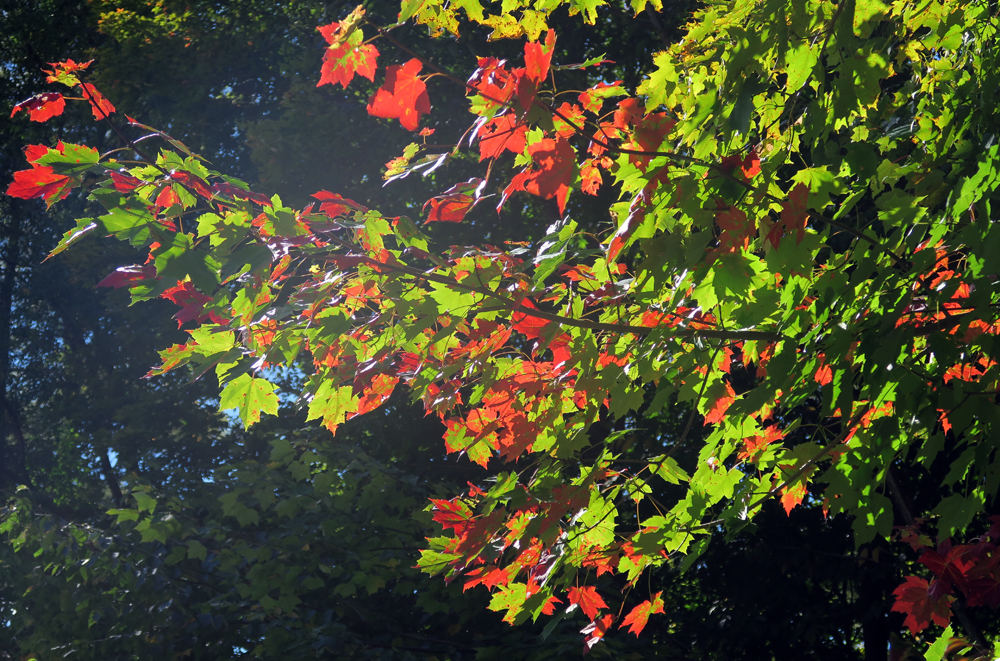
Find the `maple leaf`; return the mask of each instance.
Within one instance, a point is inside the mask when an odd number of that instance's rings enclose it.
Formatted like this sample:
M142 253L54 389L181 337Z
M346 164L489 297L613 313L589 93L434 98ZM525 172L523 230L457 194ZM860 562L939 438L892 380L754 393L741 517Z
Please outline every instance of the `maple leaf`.
M833 379L833 373L831 367L825 364L818 368L814 376L814 380L822 386L829 384Z
M133 265L120 267L97 283L97 287L105 287L118 288L130 286L135 283L148 279L155 278L156 274L155 264L149 263L143 265Z
M620 101L613 117L613 127L623 130L627 129L640 118L645 114L645 107L643 103L640 99L633 97Z
M716 214L715 220L721 231L719 248L722 252L729 253L748 249L750 239L755 232L754 224L748 222L746 213L735 207L731 207Z
M548 76L556 35L553 30L549 30L546 35L544 45L536 42L529 42L525 44L525 62L526 76L537 85L541 83Z
M49 208L55 202L66 198L76 183L74 179L69 176L56 174L51 167L34 165L32 169L14 172L14 180L9 186L6 192L8 196L25 199L43 198Z
M43 122L52 117L62 114L65 108L65 101L62 95L58 93L43 93L32 97L15 105L10 116L12 118L20 111L25 110L32 121Z
M600 188L603 183L603 179L599 168L593 164L592 159L586 161L580 172L581 180L581 190L585 193L591 195L597 195Z
M96 120L102 120L116 112L115 108L108 99L101 94L91 83L81 83L83 90L84 96L90 104L93 115Z
M349 199L345 198L338 194L323 190L312 195L312 197L320 201L320 212L325 214L331 218L335 218L339 216L346 215L351 210L365 212L367 208Z
M785 487L781 491L781 503L788 516L795 507L802 503L805 496L808 492L805 480L800 478L793 483Z
M490 158L496 158L506 150L519 154L524 150L526 143L527 124L519 123L514 113L507 113L496 117L482 124L478 131L480 155L480 161Z
M482 188L483 180L476 178L457 184L441 195L428 200L424 205L423 210L431 209L425 222L461 222L467 214L478 201L478 195Z
M93 60L81 63L78 63L71 59L67 59L66 61L54 63L49 63L52 69L42 69L44 73L48 74L47 79L47 83L54 83L58 82L73 88L80 82L74 74L89 67Z
M123 193L130 193L145 182L126 173L122 173L111 171L109 174L112 180L113 186L116 191Z
M581 588L573 587L569 588L568 595L568 601L572 604L578 605L587 618L594 621L600 608L608 608L608 607L601 596L597 593L595 586L585 586Z
M395 387L399 383L399 378L385 374L376 374L372 380L370 386L363 388L359 400L357 410L348 414L345 419L350 419L374 410L383 404L391 395Z
M709 401L713 401L712 397L714 396L714 401L705 413L704 424L712 424L720 422L724 417L727 410L735 401L736 394L729 382L715 385L706 396ZM713 391L717 394L712 395ZM724 384L724 388L720 387Z
M161 190L154 202L155 206L159 207L162 209L168 208L176 204L180 204L181 202L180 198L171 186L167 185Z
M744 440L744 448L739 452L738 457L741 461L748 460L752 463L757 461L763 450L773 443L784 438L785 432L779 429L777 425L770 425L764 429L764 434L753 436Z
M198 322L210 316L203 314L205 304L212 301L212 297L205 295L198 291L190 281L186 281L177 284L163 292L160 297L169 300L182 308L174 317L178 323L178 329L187 321L194 320ZM212 313L215 323L224 323L223 319Z
M340 83L345 89L356 74L374 81L379 53L374 45L360 43L362 38L359 30L346 40L338 40L334 33L340 24L336 22L328 26L318 28L331 45L324 54L320 80L316 86Z
M460 534L470 525L470 521L472 517L472 512L467 505L458 498L452 500L436 499L430 499L433 504L435 512L432 518L436 522L440 524L446 529L450 528Z
M273 206L271 200L265 195L247 190L226 182L214 183L211 189L214 195L220 194L227 195L238 200L250 200L262 206Z
M391 119L398 118L404 128L413 131L418 129L420 115L429 113L431 109L425 83L417 76L423 64L415 58L402 65L394 65L387 68L385 82L372 98L367 107L367 111L372 116Z
M582 127L585 120L582 107L564 102L557 110L558 114L553 116L553 121L556 132L559 136L566 138L572 137L577 130L577 127Z
M575 152L566 139L558 137L554 139L546 138L527 146L528 152L532 158L532 166L515 176L504 192L501 203L515 190L522 190L547 199L556 198L561 215L564 211L569 192L569 185L572 181L576 166Z
M584 649L585 656L604 636L614 622L614 616L609 614L604 616L598 620L592 622L579 632L585 634Z
M925 579L914 576L907 576L904 583L894 590L893 594L896 598L892 611L906 613L904 624L914 634L918 633L929 626L932 622L944 627L949 624L951 616L951 607L954 597L946 594L937 598L931 596L932 585Z
M663 592L657 592L652 598L636 606L624 619L618 628L623 628L629 625L629 631L637 636L639 635L646 625L651 614L658 614L664 612L664 603L661 596Z
M749 180L761 172L760 163L761 163L760 158L755 149L751 149L743 160L741 167L742 174Z
M779 248L782 237L792 231L796 232L798 244L802 241L808 217L807 203L809 190L804 184L798 183L789 193L787 200L782 203L782 209L780 221L773 226L768 234L767 239L775 248Z
M945 592L950 592L953 585L966 593L967 586L967 575L974 565L975 555L971 552L972 548L967 545L957 545L953 547L947 539L937 550L927 548L920 556L919 561L931 570L936 576L940 585Z
M249 374L244 373L228 383L221 393L219 410L237 409L245 427L249 427L260 420L261 413L277 414L278 406L278 398L273 385L265 379L251 377Z

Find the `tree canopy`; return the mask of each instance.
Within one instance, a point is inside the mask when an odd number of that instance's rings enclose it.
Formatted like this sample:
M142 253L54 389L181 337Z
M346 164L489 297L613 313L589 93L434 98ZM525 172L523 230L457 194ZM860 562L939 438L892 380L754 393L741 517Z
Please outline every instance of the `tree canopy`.
M41 602L79 603L72 646L210 658L242 651L267 659L291 651L323 658L344 641L369 654L417 649L426 654L585 653L603 654L633 633L658 655L680 658L794 658L804 645L817 658L884 658L893 629L939 660L953 636L977 658L992 654L1000 595L997 428L1000 238L992 208L998 185L998 11L995 3L932 0L717 3L694 9L686 26L670 25L659 2L455 2L404 0L398 11L360 6L319 22L313 81L288 84L282 117L262 119L251 136L260 181L247 185L247 159L197 141L116 107L114 78L96 63L67 59L48 65L48 87L12 108L15 121L58 121L76 103L106 132L75 143L69 135L25 148L29 168L13 174L9 197L75 205L76 222L50 252L50 264L86 252L90 235L114 236L140 256L107 275L100 285L128 291L136 310L164 298L176 307L153 326L182 334L146 376L199 409L208 399L233 418L201 416L204 435L269 441L253 460L241 456L197 485L159 484L139 473L113 489L109 521L67 524L27 479L3 517L14 546L45 558L34 590L25 650L45 659L62 615L37 613ZM398 617L458 617L456 634L483 612L456 614L442 603L490 593L485 607L526 631L486 646L374 624L384 587L409 598ZM346 142L321 145L341 176L317 183L315 135L293 131L315 104ZM397 150L381 172L358 173L346 148L385 134ZM642 19L649 53L632 53L641 75L598 51L635 30ZM103 17L120 37L181 28L195 13L146 22ZM755 571L796 580L769 599L733 576ZM717 608L728 645L694 622ZM332 594L353 609L364 626L348 628ZM268 18L247 5L248 24L266 34ZM409 563L445 581L417 583ZM386 442L393 433L421 440L409 447ZM778 612L785 630L756 626ZM125 418L111 433L128 434L138 422ZM249 94L234 82L217 97ZM327 85L343 91L326 108Z

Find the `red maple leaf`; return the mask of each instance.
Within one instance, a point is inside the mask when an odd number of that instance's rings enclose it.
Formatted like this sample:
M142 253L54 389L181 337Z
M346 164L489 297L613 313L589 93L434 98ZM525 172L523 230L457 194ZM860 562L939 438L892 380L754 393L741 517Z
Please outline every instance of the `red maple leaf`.
M146 264L144 265L132 265L120 267L100 281L96 286L101 287L121 288L122 287L130 286L134 283L148 279L155 278L156 274L156 270L154 264Z
M519 123L514 113L508 113L496 117L484 123L479 129L478 133L479 137L480 161L490 158L496 158L506 150L519 154L523 151L526 143L527 124Z
M430 210L426 222L461 222L475 201L472 196L465 194L455 194L436 197L428 201L425 205L425 209L430 205Z
M947 594L937 598L933 598L930 593L932 586L925 579L914 576L908 576L903 584L897 587L893 594L896 598L896 603L892 606L891 611L901 612L907 615L904 623L914 635L929 626L932 622L943 627L949 624L951 616L951 604L955 598Z
M761 172L760 163L760 158L755 149L751 149L741 164L741 170L744 176L748 179L752 178Z
M645 116L635 123L633 138L635 148L641 151L652 152L658 151L664 139L676 124L676 120L672 119L664 113L656 113ZM647 164L654 156L630 155L630 161L634 164Z
M10 116L12 118L19 112L23 110L27 111L30 119L37 122L43 122L52 117L62 114L65 108L65 101L61 94L52 92L53 93L45 93L36 95L15 105Z
M478 195L481 189L482 179L474 178L451 187L441 195L437 196L426 202L423 209L431 208L426 222L461 222L467 214L478 201Z
M328 25L317 28L331 46L324 54L320 80L317 85L340 83L345 89L356 74L373 81L376 70L376 61L379 53L375 46L370 44L354 43L350 36L346 41L337 34L341 27L341 23L335 22ZM359 42L361 33L356 33Z
M768 234L767 240L778 249L782 237L794 230L797 236L797 243L801 241L804 236L804 232L808 218L808 211L807 204L809 189L800 182L789 193L788 198L782 205L781 219L772 228Z
M661 596L662 592L657 592L652 598L638 605L628 614L618 628L622 628L629 626L629 631L638 636L647 624L650 614L664 613L664 604Z
M343 197L339 194L334 193L324 190L322 190L312 195L312 197L321 201L320 212L332 218L347 214L351 210L366 212L367 208L349 199Z
M144 183L143 181L124 172L116 172L112 171L109 173L112 180L114 189L119 192L125 193L129 193Z
M155 206L162 208L167 208L176 204L180 204L181 202L180 198L170 185L166 185L160 192L154 202Z
M799 479L792 484L785 487L781 490L781 503L786 512L786 515L790 516L790 512L803 501L804 497L808 493L806 484L803 479Z
M554 30L549 30L546 35L544 45L536 42L529 42L525 44L525 54L526 76L536 84L540 84L548 75L556 37Z
M705 424L713 424L721 421L725 415L727 409L735 402L736 394L732 387L729 383L725 383L725 392L717 398L706 413L704 420Z
M367 107L368 113L372 116L391 119L398 118L404 128L414 131L418 128L420 115L429 113L431 109L425 83L417 76L423 65L415 57L403 65L394 65L387 68L385 82L372 98Z
M591 620L595 619L600 608L608 608L602 597L597 592L595 587L591 586L585 586L582 588L571 587L568 592L568 599L571 604L575 604L579 606L587 618Z
M354 417L359 416L374 410L383 404L391 395L395 387L399 383L399 378L385 374L377 374L371 381L370 385L362 390L358 405L357 410L349 414L346 419L350 419Z
M748 222L747 215L741 210L735 207L731 207L716 214L715 221L721 231L719 249L725 253L729 253L747 249L749 245L749 241L755 230L753 223Z
M833 379L833 374L830 366L824 364L818 368L814 376L814 380L822 386L829 384Z
M569 185L572 181L576 165L575 152L567 140L558 137L554 139L545 138L528 146L528 152L532 158L532 166L515 176L504 192L501 201L501 206L513 191L522 190L547 199L556 198L560 213L564 213L569 191Z
M952 587L957 587L965 593L967 589L967 575L974 565L975 556L970 545L958 545L953 547L950 541L944 541L937 550L927 549L921 554L919 561L931 570L936 576L946 592L950 592Z
M6 192L8 196L25 199L43 198L49 207L56 201L66 198L76 183L72 177L56 174L51 167L34 165L32 169L14 172L14 180L9 186Z
M116 112L115 108L108 99L101 94L91 83L81 83L83 90L84 96L90 104L93 115L96 120L102 120Z
M604 616L599 620L595 620L581 630L586 637L584 643L584 656L602 639L615 620L614 616L609 614Z
M599 168L594 164L593 159L588 159L581 169L580 175L581 177L581 190L585 193L591 195L597 195L600 188L603 183L603 179Z
M640 99L634 97L630 97L618 103L618 108L615 112L613 118L613 124L615 128L624 130L645 114L645 109L643 103Z
M203 314L205 304L211 302L213 298L198 291L191 282L184 281L163 292L160 297L169 300L182 308L173 318L177 320L179 329L185 322L193 320L199 322L209 319L215 323L223 324L227 321L213 311ZM103 283L119 273L117 271L101 282L99 286L109 286ZM109 285L113 286L123 286L121 285Z
M212 185L212 192L217 195L220 194L228 195L234 199L246 200L250 200L262 206L273 206L271 201L266 195L245 190L227 182L220 182Z

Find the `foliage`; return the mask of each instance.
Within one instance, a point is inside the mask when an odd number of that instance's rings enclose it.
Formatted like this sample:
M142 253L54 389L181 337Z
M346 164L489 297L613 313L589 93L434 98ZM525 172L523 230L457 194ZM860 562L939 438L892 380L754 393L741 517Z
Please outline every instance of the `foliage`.
M535 246L435 248L428 228L324 190L297 210L213 169L182 143L131 118L117 119L70 60L57 66L51 77L82 94L140 162L70 143L27 148L30 169L16 175L9 194L54 203L85 182L100 211L80 221L53 252L60 252L91 233L110 234L149 254L145 263L121 268L111 283L128 287L135 302L165 297L179 304L190 338L163 351L155 375L185 367L218 376L222 401L249 427L267 413L297 409L332 431L382 406L401 383L444 427L445 448L487 469L464 493L432 499L433 519L445 530L422 551L419 567L470 587L484 585L507 623L558 622L578 609L585 615L584 648L590 651L616 627L639 633L667 609L662 595L641 579L667 566L687 571L704 560L713 539L736 540L778 503L789 517L804 507L849 520L857 547L897 543L930 571L931 581L912 575L895 592L910 630L956 621L982 654L989 647L967 608L996 605L995 530L987 519L1000 481L996 452L997 345L995 191L998 178L996 7L988 3L918 2L716 4L697 12L685 38L659 54L636 91L605 80L566 92L559 77L601 66L600 58L574 65L552 59L561 34L548 23L559 4L406 2L397 18L458 38L467 24L490 27L494 38L527 38L521 63L483 55L469 76L455 76L393 36L395 27L367 21L362 7L322 32L329 44L321 82L350 84L350 71L367 75L377 63L386 72L368 110L414 131L434 113L426 79L448 79L468 96L471 126L450 132L445 146L415 142L390 164L388 179L431 174L435 186L461 159L482 161L480 176L440 187L427 203L427 221L460 221L476 205L518 205L525 195L551 200L559 215ZM645 422L686 403L691 410L681 433L656 454L620 442ZM599 234L573 220L595 195L610 202L611 226ZM565 3L569 14L593 24L602 1ZM296 402L274 386L281 369L301 385ZM58 101L48 92L24 110L54 115ZM682 452L700 421L707 427L694 457ZM405 54L394 64L371 44L378 39ZM157 153L146 138L166 140Z

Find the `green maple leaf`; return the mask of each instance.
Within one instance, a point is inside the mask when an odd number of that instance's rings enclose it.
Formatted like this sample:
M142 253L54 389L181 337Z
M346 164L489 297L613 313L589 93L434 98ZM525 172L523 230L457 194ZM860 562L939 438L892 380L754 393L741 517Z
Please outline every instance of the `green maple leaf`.
M265 379L255 378L247 374L243 374L227 384L220 397L220 410L237 409L246 429L260 420L261 413L277 414L278 406L278 399L274 391L274 385Z

